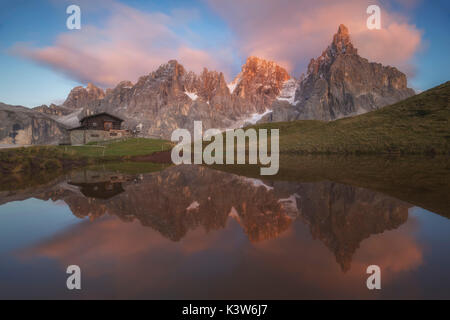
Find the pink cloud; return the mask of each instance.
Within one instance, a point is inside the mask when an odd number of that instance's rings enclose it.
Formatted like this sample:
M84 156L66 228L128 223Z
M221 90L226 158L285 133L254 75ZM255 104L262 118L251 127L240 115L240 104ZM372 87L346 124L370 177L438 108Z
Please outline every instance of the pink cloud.
M380 4L381 10L382 30L367 30L366 23L368 16L365 12L369 4L376 4L376 1L354 0L333 1L319 0L314 1L270 0L246 0L234 1L206 0L211 7L228 22L229 26L233 29L238 39L238 46L243 56L254 55L277 61L298 76L305 71L310 58L316 58L331 42L333 34L337 31L338 25L342 23L348 27L355 46L359 49L359 53L370 60L397 67L411 74L413 69L410 60L421 46L421 32L413 25L409 23L406 16L391 12L391 7L388 2L384 1Z
M412 298L420 297L414 272L423 264L424 250L417 238L417 221L411 218L400 228L373 235L361 242L359 247L352 257L351 268L344 274L336 261L336 257L321 241L312 238L307 229L300 225L289 229L276 239L251 244L239 241L240 228L233 222L225 228L209 232L199 228L192 230L179 242L170 241L156 231L141 225L137 220L125 223L115 218L105 218L83 223L57 236L18 253L24 260L45 257L58 261L62 267L75 263L81 267L88 283L97 278L110 280L106 292L112 289L117 298L141 297L149 292L157 295L167 290L189 297L205 297L205 291L198 284L199 279L204 279L208 284L207 296L217 298L233 297L248 299L253 298L269 299L278 296L289 298L317 298L368 299L376 297L365 285L367 277L366 268L373 264L379 265L382 271L382 288L390 288L389 294ZM87 298L103 298L102 286L93 286L85 292ZM219 267L202 257L209 257L208 252L214 252L213 257L221 256L226 263ZM272 288L268 279L280 276L278 285L284 292L267 290ZM408 287L401 286L401 291L396 291L396 281L403 278ZM211 270L212 275L204 270Z
M78 31L68 31L59 35L53 45L36 49L26 44L17 44L12 48L13 52L27 58L60 71L81 82L91 82L106 87L114 86L119 82L125 80L135 81L141 76L149 73L168 61L175 58L188 69L198 72L205 67L226 72L231 59L227 56L227 52L217 50L207 51L190 47L185 39L171 30L175 28L185 28L188 20L197 17L194 11L174 10L172 16L156 12L152 13L145 13L113 1L105 1L103 4L110 14L104 26L100 27L89 25L82 25L82 29Z
M71 78L85 83L90 82L106 87L112 87L122 80L135 81L141 76L149 73L170 59L176 59L188 69L198 72L205 67L223 72L229 80L232 76L234 51L244 59L248 56L253 55L276 61L297 76L304 72L311 58L316 58L329 44L339 24L343 23L349 28L352 39L360 54L370 60L397 67L409 76L414 74L413 56L422 46L422 34L408 19L407 14L414 3L403 0L378 1L382 11L382 30L368 30L366 26L366 7L377 2L362 0L343 0L338 2L323 0L310 1L298 0L205 0L225 21L235 34L235 41L222 47L205 50L191 46L201 40L199 35L188 29L187 24L193 19L200 19L196 9L176 9L170 14L142 12L112 0L103 0L94 6L88 1L82 2L83 12L98 11L100 6L110 14L103 26L83 25L81 31L68 31L59 35L52 45L38 48L25 44L16 44L11 51L15 53L66 74ZM401 2L407 9L401 14L392 11L392 2ZM175 29L185 31L183 37L176 33Z

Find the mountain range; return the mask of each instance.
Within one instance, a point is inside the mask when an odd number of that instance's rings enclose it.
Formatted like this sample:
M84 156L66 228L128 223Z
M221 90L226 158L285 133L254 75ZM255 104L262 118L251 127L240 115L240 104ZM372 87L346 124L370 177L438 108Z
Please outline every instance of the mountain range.
M193 120L202 120L204 129L213 128L226 129L240 127L258 122L273 122L312 119L328 121L372 111L414 95L414 90L407 88L407 77L395 68L371 62L359 56L351 41L348 29L344 25L340 25L329 46L317 59L312 59L305 75L295 78L275 62L253 57L248 58L241 71L231 83L227 83L222 72L205 69L199 74L187 70L175 60L171 60L149 74L141 77L136 83L122 81L115 88L103 90L90 83L85 87L77 87L72 89L64 103L60 106L53 105L34 108L33 112L45 115L50 123L56 122L55 126L76 127L83 116L101 112L106 112L125 119L124 128L140 131L141 136L165 138L170 138L172 131L177 128L193 130ZM29 132L37 132L33 129L27 129L29 125L35 125L33 121L25 123L5 115L5 106L0 105L0 117L4 118L0 132L0 143L12 143L11 134L13 127ZM43 130L43 137L38 139L30 138L22 140L31 144L35 141L53 142L57 131Z
M65 202L76 217L83 218L97 219L107 214L118 217L123 222L139 221L141 225L157 230L163 237L178 242L200 226L209 231L222 230L232 218L239 224L250 241L254 243L281 237L289 228L294 221L302 222L306 225L314 239L319 239L334 255L342 270L347 272L351 267L351 261L362 241L373 235L398 228L407 221L409 204L386 195L366 189L327 181L314 182L280 181L263 181L207 168L199 166L182 165L173 166L161 171L136 175L128 175L106 170L101 171L85 169L71 172L69 176L63 176L45 184L14 191L0 191L0 204L32 198ZM224 202L223 194L228 196Z
M279 101L271 107L273 111L266 119L276 122L298 120L324 120L328 121L369 112L405 99L415 94L413 90L407 87L407 77L394 67L384 66L378 63L371 63L366 59L359 56L356 49L351 42L348 30L344 25L340 25L338 31L334 36L331 44L318 58L310 60L306 76L298 84L291 101Z

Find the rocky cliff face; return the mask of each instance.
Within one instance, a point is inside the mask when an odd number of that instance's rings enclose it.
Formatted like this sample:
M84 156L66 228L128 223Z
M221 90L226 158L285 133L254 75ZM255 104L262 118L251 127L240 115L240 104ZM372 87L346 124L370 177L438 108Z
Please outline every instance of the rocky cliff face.
M264 117L263 121L287 121L303 119L331 120L368 112L404 99L414 94L414 90L407 88L407 77L395 68L373 63L359 56L357 50L352 44L348 30L344 25L340 25L338 31L334 36L332 42L319 58L311 60L306 74L297 79L291 78L287 71L273 62L249 56L238 76L228 85L222 73L205 69L201 74L186 71L177 61L172 60L148 75L142 77L134 84L128 81L121 82L114 88L104 92L90 83L87 88L77 87L72 90L63 106L73 109L82 109L81 116L99 112L107 112L125 119L124 127L132 130L137 129L145 136L169 138L175 128L185 128L192 131L194 120L202 120L205 130L209 128L234 128L258 121L266 110L274 110Z
M72 89L62 106L68 108L73 109L77 109L82 108L92 101L99 99L103 99L105 95L104 91L89 82L86 88L79 86Z
M207 127L224 125L225 116L221 115L220 109L228 110L220 106L227 102L227 93L211 87L211 82L220 83L221 74L206 71L199 77L185 71L184 67L173 59L147 76L141 77L136 84L126 81L119 83L113 90L108 90L104 99L94 101L86 105L84 109L85 113L107 112L125 119L124 127L131 129L139 128L143 135L170 138L171 132L177 128L183 128L192 129L194 120L202 120Z
M48 116L42 113L19 106L12 106L0 103L0 121L1 125L0 130L0 144L15 144L20 145L43 144L55 144L64 142L68 142L68 136L66 128L61 124Z
M44 105L39 106L32 109L33 110L47 115L52 116L60 117L65 116L73 112L73 110L60 106L54 104L50 104L50 106Z
M344 25L340 25L338 31L334 36L331 45L316 59L312 59L309 64L306 76L299 84L295 94L294 101L277 101L273 106L273 113L265 119L272 122L305 119L330 120L365 113L399 101L414 95L414 90L407 88L407 77L395 68L376 63L372 63L358 55L357 50L352 44L348 30Z
M202 73L198 75L192 72L188 72L177 61L172 60L147 76L141 77L136 84L126 81L120 83L113 89L107 91L104 98L85 103L83 113L88 114L100 112L106 112L116 115L125 119L124 126L129 129L139 128L143 135L170 138L172 132L177 128L185 128L192 131L194 120L201 120L205 130L209 128L229 128L237 121L264 110L269 107L281 89L283 82L289 77L286 71L274 63L254 58L249 58L236 82L236 88L231 93L222 73L205 69Z
M288 72L283 68L279 66L273 61L268 61L254 57L249 57L244 65L240 74L235 79L230 86L233 91L233 95L235 98L236 104L243 110L251 108L253 112L261 113L271 106L276 97L279 95L285 82L290 79Z

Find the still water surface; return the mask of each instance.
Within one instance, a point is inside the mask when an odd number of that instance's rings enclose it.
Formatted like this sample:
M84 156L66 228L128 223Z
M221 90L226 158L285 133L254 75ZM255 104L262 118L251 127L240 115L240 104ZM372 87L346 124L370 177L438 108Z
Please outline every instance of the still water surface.
M0 191L0 298L71 298L230 299L378 298L450 298L450 226L445 203L435 207L444 210L435 213L382 192L355 185L327 180L296 177L264 180L193 165L163 168L154 172L120 170L120 166L77 170L31 187L18 187ZM366 268L374 263L382 269L382 290L370 292L366 286ZM70 265L80 265L82 272L82 291L66 290L66 268Z

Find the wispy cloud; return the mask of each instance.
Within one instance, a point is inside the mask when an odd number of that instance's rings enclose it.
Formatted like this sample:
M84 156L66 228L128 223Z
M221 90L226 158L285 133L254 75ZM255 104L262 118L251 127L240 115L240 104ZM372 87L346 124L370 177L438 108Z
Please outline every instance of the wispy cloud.
M323 0L310 1L298 0L204 0L206 4L222 18L233 32L234 40L219 47L206 49L202 45L202 36L188 27L191 21L199 21L204 17L195 9L175 9L171 13L143 12L113 0L104 0L96 2L82 0L82 12L98 12L102 8L108 15L104 23L92 25L83 24L80 31L66 31L60 34L50 46L36 47L26 43L16 43L11 50L13 53L57 70L80 82L91 82L104 87L111 87L123 80L135 81L138 77L147 74L171 59L178 59L187 69L199 72L204 67L221 71L230 79L237 55L244 59L251 54L276 61L297 76L304 72L311 58L317 57L329 44L339 24L343 23L349 28L353 41L362 56L370 60L397 67L410 76L414 74L413 56L422 46L422 33L407 18L417 1L411 2L403 0L378 0L382 11L382 30L368 30L366 26L366 7L377 2L362 0L343 0L338 2ZM400 6L402 13L395 12L392 8Z
M227 72L231 57L226 50L220 48L207 51L190 46L187 39L172 30L186 28L190 19L198 18L198 14L193 10L176 10L171 14L165 14L158 12L146 13L113 1L106 1L102 3L108 11L109 15L104 26L82 25L82 30L70 31L60 34L52 45L44 47L33 47L28 44L18 43L14 45L11 51L16 54L55 69L66 74L70 77L81 82L91 82L106 87L113 86L123 80L135 81L138 77L153 71L159 66L171 59L176 59L183 63L187 69L199 72L204 67L221 70Z

